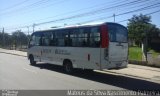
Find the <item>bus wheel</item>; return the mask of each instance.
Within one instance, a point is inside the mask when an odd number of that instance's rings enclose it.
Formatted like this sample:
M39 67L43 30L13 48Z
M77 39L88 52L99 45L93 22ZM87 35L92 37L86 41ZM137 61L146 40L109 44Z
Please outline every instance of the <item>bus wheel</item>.
M35 65L36 64L36 60L35 62L34 59L33 55L30 55L30 59L29 57L30 61L31 66L32 65Z
M66 61L65 63L64 61L64 70L68 73L72 73L73 71L73 67L71 62L70 61Z

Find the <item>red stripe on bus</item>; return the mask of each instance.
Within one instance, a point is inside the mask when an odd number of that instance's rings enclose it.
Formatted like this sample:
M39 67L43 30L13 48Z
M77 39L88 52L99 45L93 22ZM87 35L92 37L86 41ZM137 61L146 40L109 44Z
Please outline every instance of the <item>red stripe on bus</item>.
M108 48L109 44L109 38L107 25L102 25L101 28L101 47L104 48Z

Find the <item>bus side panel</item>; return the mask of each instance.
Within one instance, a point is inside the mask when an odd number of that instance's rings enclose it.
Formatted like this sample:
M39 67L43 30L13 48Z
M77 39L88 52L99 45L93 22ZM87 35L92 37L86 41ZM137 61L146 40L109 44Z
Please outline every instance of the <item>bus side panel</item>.
M41 46L34 46L28 49L28 55L33 55L35 61L39 61L37 62L41 61Z
M51 47L45 46L43 46L41 52L42 50L42 57L41 55L42 62L53 64L58 65L63 65L63 58L62 60L63 56L62 58L61 54L56 54L56 50L61 48L56 47L53 47L49 46Z
M76 65L77 65L77 68L88 69L100 69L100 48L71 48L73 49L72 52L73 56L72 54L71 57Z
M100 48L86 48L70 47L43 47L42 50L42 58L41 56L42 62L44 62L49 63L57 65L63 65L63 61L66 59L70 60L72 63L74 68L91 69L100 69Z

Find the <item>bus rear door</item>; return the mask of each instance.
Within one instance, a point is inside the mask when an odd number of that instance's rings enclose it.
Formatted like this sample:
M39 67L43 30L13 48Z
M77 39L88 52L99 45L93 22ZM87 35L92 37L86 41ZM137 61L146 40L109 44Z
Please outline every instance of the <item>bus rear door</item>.
M124 26L117 24L113 23L109 23L107 24L109 35L109 49L108 53L109 55L108 57L110 62L114 63L113 66L112 66L113 68L114 64L116 64L115 66L119 67L126 66L128 57L128 33L127 28L124 27ZM126 64L123 64L124 63Z

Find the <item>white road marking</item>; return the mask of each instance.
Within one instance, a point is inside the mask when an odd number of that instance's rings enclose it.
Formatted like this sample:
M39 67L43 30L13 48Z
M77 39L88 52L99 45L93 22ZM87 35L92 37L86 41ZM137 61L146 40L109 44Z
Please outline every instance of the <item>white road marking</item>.
M26 68L23 68L23 69L33 73L37 74L37 72Z

